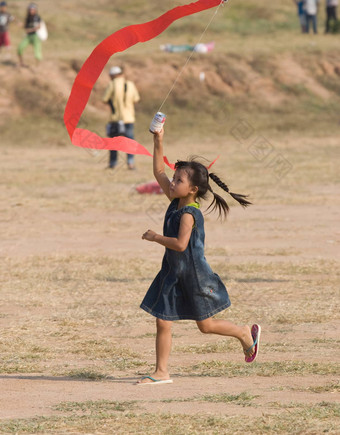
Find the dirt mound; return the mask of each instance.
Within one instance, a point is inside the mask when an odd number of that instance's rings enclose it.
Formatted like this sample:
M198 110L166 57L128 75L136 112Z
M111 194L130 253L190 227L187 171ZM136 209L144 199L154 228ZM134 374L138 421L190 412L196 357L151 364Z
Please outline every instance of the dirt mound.
M207 98L221 100L232 99L234 107L247 101L254 102L259 106L275 107L295 98L315 97L325 101L338 97L338 82L340 74L340 54L332 56L324 55L317 58L313 55L298 60L289 54L274 57L259 56L250 58L233 55L212 54L195 56L183 71L183 56L176 54L160 54L157 58L137 56L127 59L127 76L136 82L144 97L141 102L142 110L148 110L148 106L159 102L159 96L165 95L181 72L171 96L172 102L180 107L188 102L195 102L194 107L186 106L186 110L200 110L200 104L204 108ZM6 120L33 114L41 118L48 117L58 121L62 119L63 110L74 79L82 64L82 60L74 59L68 62L43 62L39 69L22 69L7 65L0 69L0 79L3 84L0 95L0 104L1 124L5 124ZM103 111L101 96L107 83L108 76L105 71L100 77L93 91L88 108L89 113L95 116Z

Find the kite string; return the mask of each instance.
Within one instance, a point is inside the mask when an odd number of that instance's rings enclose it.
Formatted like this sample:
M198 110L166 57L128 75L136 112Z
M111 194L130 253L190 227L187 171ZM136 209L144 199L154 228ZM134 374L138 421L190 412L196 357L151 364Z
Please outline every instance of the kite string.
M176 85L179 79L186 68L194 53L194 50L192 50L185 63L179 72L171 87L163 101L160 106L158 110L158 112L160 112ZM229 1L227 0L221 0L220 4L214 12L210 20L206 26L199 39L195 46L199 44L207 31L218 12L220 7Z

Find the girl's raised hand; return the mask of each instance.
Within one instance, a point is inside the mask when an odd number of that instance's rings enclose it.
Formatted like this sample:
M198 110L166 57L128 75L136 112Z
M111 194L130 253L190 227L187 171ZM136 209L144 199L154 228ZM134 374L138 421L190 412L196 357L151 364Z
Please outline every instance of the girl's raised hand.
M147 230L142 236L142 239L150 241L154 241L155 237L155 236L157 233L151 230Z
M152 133L154 136L154 141L156 144L156 140L159 144L159 142L162 142L164 134L164 127L162 130L158 132Z
M169 186L170 188L170 181L168 177L165 172L165 167L163 151L163 145L164 127L160 132L154 133L154 143L153 166L153 172L156 179L159 184L163 190L163 191L170 201L171 200Z

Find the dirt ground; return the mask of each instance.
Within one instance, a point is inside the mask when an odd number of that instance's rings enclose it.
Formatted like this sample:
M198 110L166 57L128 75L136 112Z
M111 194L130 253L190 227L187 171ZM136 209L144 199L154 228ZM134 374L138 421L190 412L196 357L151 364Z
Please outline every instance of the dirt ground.
M136 380L143 374L152 372L154 360L154 320L137 307L159 267L163 251L161 247L141 240L141 235L148 227L160 232L166 201L162 196L138 196L132 186L151 178L149 158L139 157L137 171L127 171L123 159L115 174L105 170L106 154L99 158L70 146L65 148L38 149L6 149L2 156L4 182L1 197L1 273L4 278L0 298L0 415L2 432L21 431L9 425L13 421L71 416L63 407L67 403L132 403L135 415L171 415L181 420L180 416L244 418L249 421L260 420L275 432L269 421L290 413L301 433L336 432L338 417L309 414L309 420L295 413L335 406L338 400L339 326L338 310L339 282L339 185L327 179L316 184L311 183L288 200L282 188L272 182L265 195L246 211L233 205L227 223L220 222L210 215L206 217L206 251L208 260L226 283L231 295L232 307L218 316L240 323L260 322L263 329L260 356L252 366L244 365L240 346L231 339L201 335L192 321L174 323L173 351L170 362L173 385L135 386ZM85 428L72 429L73 433L110 433L109 428ZM28 426L22 431L62 433L61 429L33 429ZM264 171L254 185L255 192L259 191L267 176ZM294 169L304 178L303 166L297 157ZM245 177L240 176L241 191L250 190ZM167 433L197 433L185 428L183 419L183 429ZM219 433L238 433L236 429L221 429ZM296 190L296 184L289 182L288 193ZM275 430L281 433L289 431L287 425Z

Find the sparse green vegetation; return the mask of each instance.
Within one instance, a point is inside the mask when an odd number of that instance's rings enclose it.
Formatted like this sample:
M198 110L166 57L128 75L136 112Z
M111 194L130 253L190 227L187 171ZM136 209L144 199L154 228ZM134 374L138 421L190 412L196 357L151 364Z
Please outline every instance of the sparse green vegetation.
M58 411L65 412L72 412L74 413L78 411L85 413L85 412L89 412L92 414L99 412L117 411L121 412L125 412L135 408L136 404L136 401L121 402L117 401L99 400L101 401L72 402L63 402L55 406L54 409Z
M221 353L227 352L231 350L235 350L235 344L239 349L239 345L237 343L228 341L227 339L223 341L219 341L215 343L207 343L200 346L196 345L186 346L176 346L174 350L175 352L195 354Z
M335 393L340 391L340 383L338 382L334 382L336 383L332 383L323 385L312 386L306 387L291 387L293 386L287 387L278 387L282 390L287 389L287 390L303 392L311 392L319 394L326 393Z
M251 401L258 397L250 394L246 392L242 392L242 393L234 395L230 394L220 394L210 395L196 396L191 398L179 399L181 398L175 399L166 399L163 401L167 403L176 402L202 402L225 403L232 403L237 405L246 406L251 406Z
M76 379L88 380L93 381L98 381L103 380L108 376L101 373L92 370L82 369L78 369L76 370L72 370L65 373L63 374L68 377Z
M4 433L41 433L61 431L67 432L76 430L78 433L99 431L106 434L114 432L118 434L133 434L146 431L152 435L160 434L164 435L169 433L177 435L185 433L189 435L196 435L200 433L213 434L219 433L232 434L252 433L259 435L265 433L272 434L301 433L320 433L325 432L336 435L339 416L339 405L322 402L315 405L306 405L285 411L284 406L279 415L264 414L260 417L238 417L201 415L194 418L188 415L154 414L143 413L139 414L131 412L121 415L120 411L113 412L108 411L97 414L96 419L86 415L75 415L68 417L37 418L32 420L16 420L0 423L0 430Z
M199 376L220 377L224 376L231 377L236 377L261 376L265 377L280 376L292 376L297 375L302 376L311 374L316 375L337 375L338 371L338 365L329 363L325 364L319 363L309 363L302 361L288 361L268 363L260 363L244 365L245 364L226 362L218 360L207 361L186 368L182 371L190 376Z

